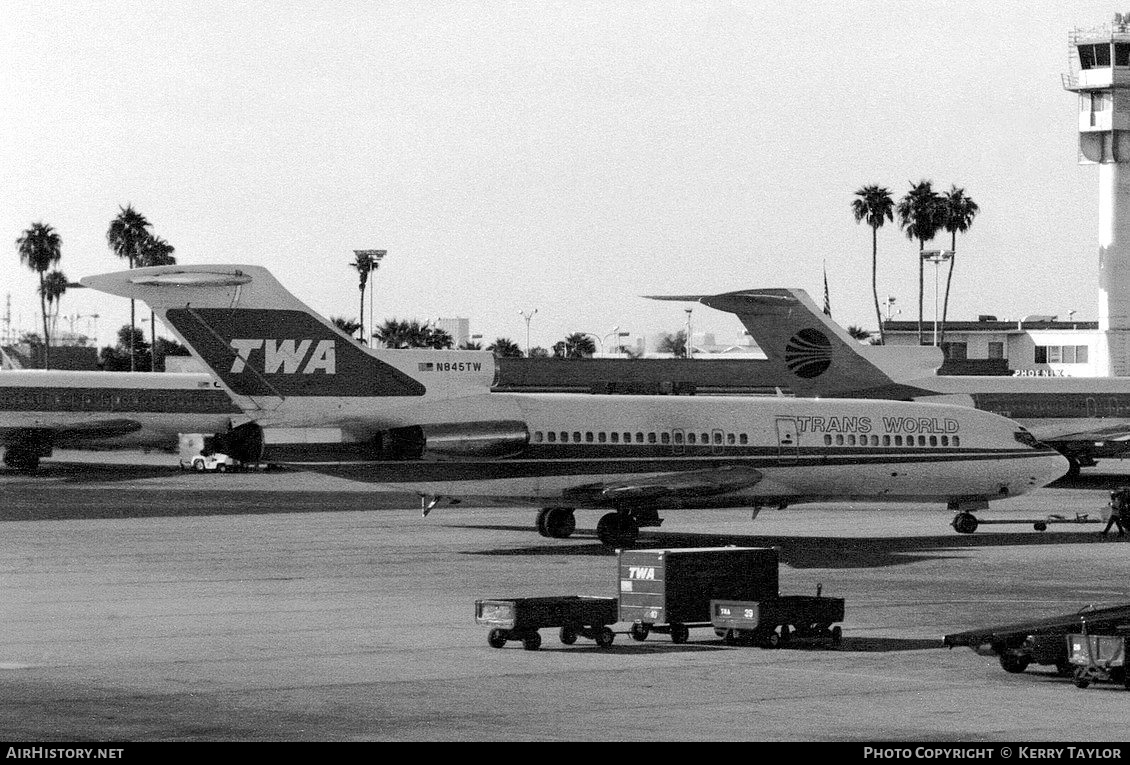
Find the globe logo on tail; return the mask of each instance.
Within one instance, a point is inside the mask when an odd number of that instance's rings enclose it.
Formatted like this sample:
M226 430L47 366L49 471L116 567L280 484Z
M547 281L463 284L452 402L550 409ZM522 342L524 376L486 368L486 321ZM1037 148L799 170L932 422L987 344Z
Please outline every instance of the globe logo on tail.
M815 378L827 371L831 364L832 354L830 341L822 332L811 328L805 328L788 340L785 351L785 361L788 369L798 376L807 379Z

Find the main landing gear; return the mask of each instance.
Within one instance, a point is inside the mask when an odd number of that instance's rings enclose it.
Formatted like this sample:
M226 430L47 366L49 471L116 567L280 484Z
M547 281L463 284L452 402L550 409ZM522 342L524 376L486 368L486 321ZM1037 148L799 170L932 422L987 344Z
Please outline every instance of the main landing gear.
M951 524L955 531L962 534L971 534L975 532L979 525L979 521L971 512L959 512L952 521Z
M619 508L601 517L597 525L597 535L603 545L612 548L620 548L629 547L636 542L641 527L658 527L663 523L655 508L643 507ZM544 537L559 539L569 538L577 528L573 507L548 507L537 511L536 526L539 534Z
M539 510L536 522L537 529L540 535L544 537L562 539L570 537L575 530L576 524L573 508L563 507L551 507Z
M597 535L603 545L612 548L631 547L638 538L640 528L661 526L662 520L658 515L657 509L653 507L623 507L602 516L597 525Z

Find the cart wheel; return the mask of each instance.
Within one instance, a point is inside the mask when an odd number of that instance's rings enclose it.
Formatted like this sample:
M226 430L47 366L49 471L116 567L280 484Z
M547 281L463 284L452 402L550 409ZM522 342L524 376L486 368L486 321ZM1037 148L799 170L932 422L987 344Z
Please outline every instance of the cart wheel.
M559 635L560 642L566 645L573 645L577 640L577 632L566 626L561 626Z
M689 629L684 625L679 623L671 624L670 633L672 642L676 644L682 644L686 643L689 637Z
M504 647L507 641L502 630L495 628L497 629L491 629L488 634L488 644L493 648L499 649Z
M761 639L760 642L761 647L767 649L775 649L779 647L780 643L780 636L774 631L769 631L764 634Z
M609 626L604 626L597 631L595 638L596 643L599 647L606 648L611 647L616 636Z
M842 645L842 629L838 624L831 629L830 635L831 645L837 648Z
M1028 658L1024 656L1018 656L1014 654L1005 652L999 655L999 661L1001 666L1006 672L1013 673L1020 673L1024 672L1030 663Z
M630 631L630 635L633 640L641 642L646 640L650 631L649 627L645 623L637 622L632 624Z
M1082 667L1076 669L1073 682L1077 688L1084 689L1090 685L1090 679L1087 675L1086 668Z
M732 646L739 645L740 639L738 631L733 629L729 629L724 632L723 639L726 644Z
M527 634L522 638L523 648L528 651L534 651L539 649L542 641L539 633L535 631Z

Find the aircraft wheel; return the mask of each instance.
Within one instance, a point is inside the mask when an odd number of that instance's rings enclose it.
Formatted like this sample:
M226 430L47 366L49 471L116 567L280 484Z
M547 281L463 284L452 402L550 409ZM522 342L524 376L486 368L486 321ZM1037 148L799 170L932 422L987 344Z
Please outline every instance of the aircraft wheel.
M1025 671L1029 664L1029 658L1010 653L1002 653L999 657L1000 666L1007 672L1012 673L1021 673Z
M503 630L497 629L491 629L488 634L488 644L493 648L499 649L505 646L507 640L502 631Z
M539 632L534 631L525 635L522 639L523 648L528 651L535 651L539 649L542 641Z
M951 524L956 532L964 534L971 534L975 532L979 524L978 520L973 514L966 512L956 514Z
M609 626L604 626L596 632L595 640L598 646L604 648L611 647L615 638L615 634Z
M547 528L547 520L550 513L552 512L552 508L543 508L538 511L536 518L536 528L540 536L545 537L549 537L550 535Z
M640 642L647 640L650 630L647 624L637 622L632 624L630 631L630 635L633 640Z
M559 638L561 643L565 645L573 645L577 640L577 633L569 627L565 626L560 628Z
M629 516L616 512L611 512L602 516L597 526L597 533L600 540L605 546L615 548L631 546L638 538L639 528Z
M570 537L577 527L574 512L571 508L552 508L547 510L544 521L545 535L551 538L563 539Z
M686 643L689 637L689 630L684 624L678 623L670 625L670 634L672 642L676 644L682 644Z

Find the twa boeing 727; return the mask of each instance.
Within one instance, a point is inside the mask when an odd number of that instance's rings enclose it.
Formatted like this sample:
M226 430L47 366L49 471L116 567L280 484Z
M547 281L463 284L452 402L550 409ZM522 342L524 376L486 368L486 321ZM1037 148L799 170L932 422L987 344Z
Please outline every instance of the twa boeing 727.
M426 509L448 500L502 501L539 507L536 524L542 536L564 538L574 533L576 509L604 509L596 530L603 543L619 547L634 542L641 527L659 527L661 511L688 507L751 508L830 500L941 502L959 513L986 506L987 501L1026 493L1062 475L1068 463L1009 419L970 408L890 401L801 399L786 397L681 397L490 393L495 364L489 352L369 349L349 338L290 294L262 266L159 266L85 278L85 286L145 302L213 372L245 415L226 436L228 450L247 460L266 460L380 484L383 488L418 493ZM278 432L302 434L278 444Z

